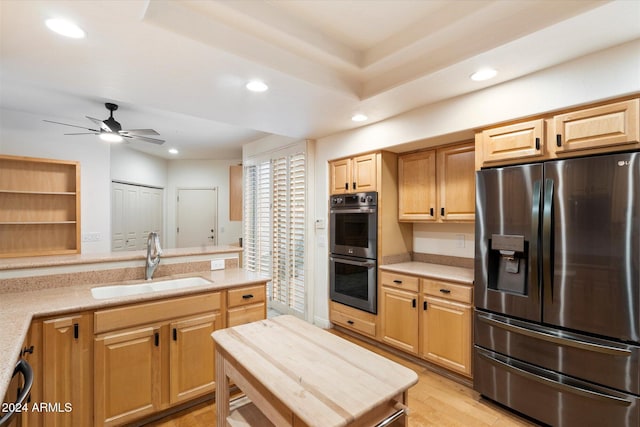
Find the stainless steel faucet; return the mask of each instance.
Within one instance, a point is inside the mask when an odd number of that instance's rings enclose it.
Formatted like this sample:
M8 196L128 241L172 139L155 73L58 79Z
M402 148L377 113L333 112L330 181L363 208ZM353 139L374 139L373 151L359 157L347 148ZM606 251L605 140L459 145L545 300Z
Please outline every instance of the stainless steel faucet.
M160 262L160 255L162 255L162 250L160 244L159 236L157 232L150 232L148 236L147 245L147 254L146 261L145 280L151 280L154 272Z

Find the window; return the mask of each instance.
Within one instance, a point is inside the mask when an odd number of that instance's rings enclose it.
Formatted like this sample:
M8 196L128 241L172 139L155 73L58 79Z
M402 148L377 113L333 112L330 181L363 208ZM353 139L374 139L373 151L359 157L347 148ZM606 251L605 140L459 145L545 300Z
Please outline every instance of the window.
M265 273L273 277L268 288L269 305L279 311L305 316L305 245L306 223L305 219L306 201L306 158L304 150L280 155L276 153L269 159L245 165L244 176L244 234L243 239L245 266L248 270Z

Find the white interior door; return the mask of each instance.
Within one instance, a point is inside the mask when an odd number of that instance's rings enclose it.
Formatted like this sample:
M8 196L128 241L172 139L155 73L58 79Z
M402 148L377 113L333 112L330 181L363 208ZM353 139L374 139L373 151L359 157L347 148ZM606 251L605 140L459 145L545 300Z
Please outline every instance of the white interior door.
M111 212L112 222L112 251L140 250L146 248L146 238L149 232L154 231L160 233L162 226L163 189L154 188L116 182L112 182Z
M177 208L177 247L192 247L212 245L217 245L217 188L212 188L208 189L178 189Z

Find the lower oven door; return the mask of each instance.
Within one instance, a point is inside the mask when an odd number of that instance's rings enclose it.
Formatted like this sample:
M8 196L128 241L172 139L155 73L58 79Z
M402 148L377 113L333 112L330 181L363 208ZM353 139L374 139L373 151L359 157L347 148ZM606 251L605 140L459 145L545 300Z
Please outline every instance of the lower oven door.
M640 424L640 396L624 393L583 381L526 363L476 346L474 364L474 388L483 395L542 422L554 426L562 426L599 427L603 426L636 427Z
M330 296L331 300L375 314L377 313L377 267L376 260L352 258L333 255L330 258Z

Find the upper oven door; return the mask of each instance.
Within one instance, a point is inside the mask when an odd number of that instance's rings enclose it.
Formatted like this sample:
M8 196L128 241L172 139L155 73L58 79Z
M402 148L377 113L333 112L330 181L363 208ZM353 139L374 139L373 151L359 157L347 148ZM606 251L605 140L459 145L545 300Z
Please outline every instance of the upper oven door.
M376 259L377 251L377 211L376 207L361 207L357 208L332 208L330 212L330 249L331 253L364 258Z

